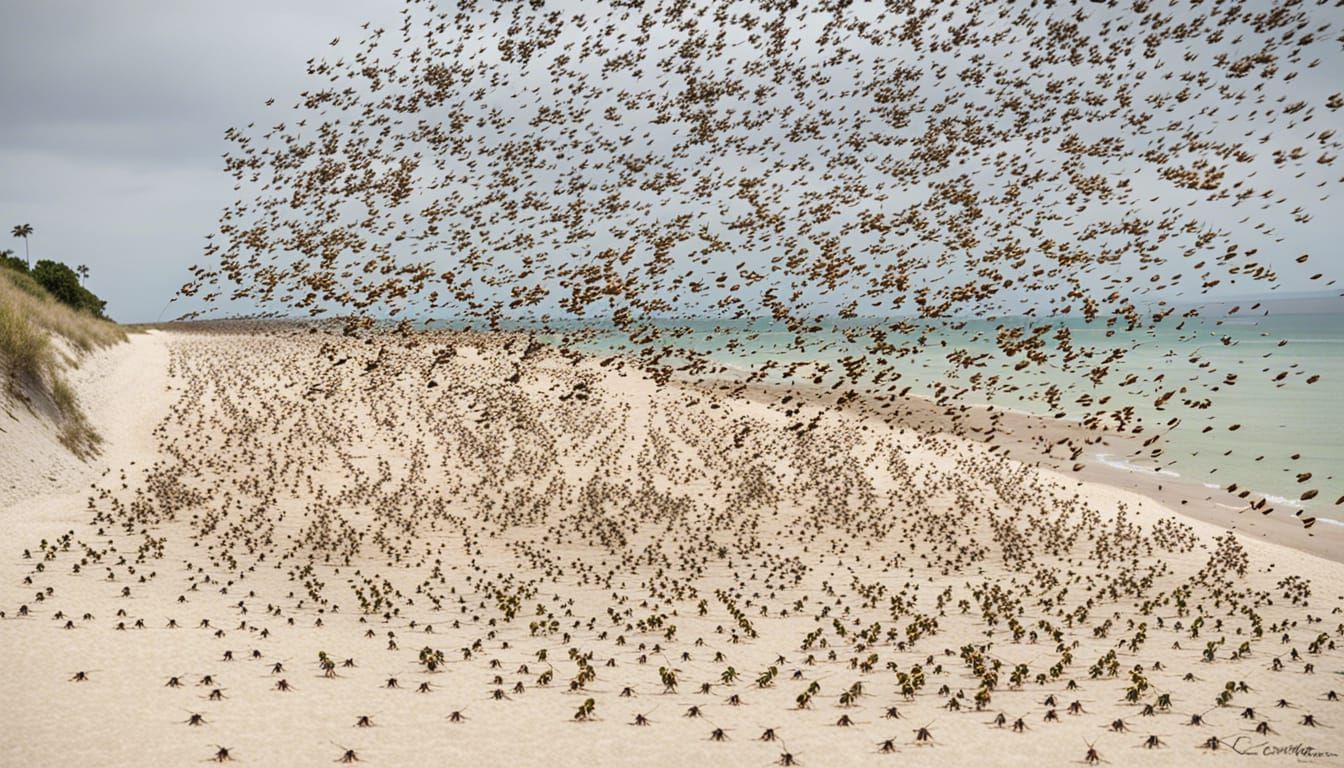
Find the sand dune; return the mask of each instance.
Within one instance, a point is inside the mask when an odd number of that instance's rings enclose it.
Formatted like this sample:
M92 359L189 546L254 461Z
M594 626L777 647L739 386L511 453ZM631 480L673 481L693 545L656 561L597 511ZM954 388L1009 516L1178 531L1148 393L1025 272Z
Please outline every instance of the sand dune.
M104 440L104 455L83 463L61 444L52 421L16 402L6 402L0 418L0 478L0 509L43 496L78 492L102 472L154 454L153 425L165 416L170 402L163 391L167 377L167 345L161 332L131 335L127 341L88 356L80 365L64 373L78 393L80 402Z
M771 765L1059 765L1083 762L1092 743L1100 760L1119 765L1187 765L1201 759L1252 761L1301 744L1289 759L1338 765L1344 752L1344 710L1339 703L1344 565L1177 514L1143 495L1020 464L971 441L895 428L842 409L779 405L655 385L632 370L570 362L506 337L443 335L412 351L303 334L214 333L153 333L92 363L80 392L108 443L98 466L54 468L53 487L8 478L0 604L0 700L7 702L3 765L186 765L225 756L243 765L325 765L345 759L376 765ZM5 432L5 452L41 460L46 445L27 433Z

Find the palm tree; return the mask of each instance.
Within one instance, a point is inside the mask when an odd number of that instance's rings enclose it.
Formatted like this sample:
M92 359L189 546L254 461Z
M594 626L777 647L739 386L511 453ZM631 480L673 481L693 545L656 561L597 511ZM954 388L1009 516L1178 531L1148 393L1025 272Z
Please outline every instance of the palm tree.
M23 238L25 242L25 260L30 268L31 265L28 248L28 238L33 234L34 230L31 224L26 224L16 225L12 230L12 235L15 237Z
M81 277L81 285L83 285L89 275L90 271L87 265L81 264L75 268L75 272Z

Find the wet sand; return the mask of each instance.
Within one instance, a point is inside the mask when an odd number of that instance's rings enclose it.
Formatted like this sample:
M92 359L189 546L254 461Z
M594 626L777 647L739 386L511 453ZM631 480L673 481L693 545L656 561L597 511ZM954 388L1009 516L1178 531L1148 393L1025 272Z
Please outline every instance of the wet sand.
M1103 484L1142 495L1179 514L1262 540L1344 563L1344 526L1323 522L1306 529L1299 518L1313 514L1270 502L1254 507L1263 497L1238 488L1234 493L1225 486L1210 488L1198 480L1149 470L1113 466L1117 458L1132 463L1143 442L1134 436L1092 431L1077 422L980 405L957 405L958 417L949 416L949 408L926 398L908 395L895 406L862 396L841 404L858 418L886 422L917 431L947 434L995 445L1002 454L1025 464L1054 470L1081 483ZM791 403L802 401L835 405L839 396L834 391L813 387L707 382L690 386L697 390L730 393L780 408L782 398L792 396ZM1062 442L1067 439L1084 450L1073 457Z

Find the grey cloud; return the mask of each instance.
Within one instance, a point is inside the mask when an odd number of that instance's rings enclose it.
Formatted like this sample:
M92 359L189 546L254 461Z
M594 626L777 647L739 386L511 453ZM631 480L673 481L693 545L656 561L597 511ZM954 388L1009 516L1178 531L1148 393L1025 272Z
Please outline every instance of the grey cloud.
M14 223L33 223L32 258L54 258L91 267L90 287L109 300L109 312L120 321L152 321L186 276L221 208L233 199L232 181L221 171L225 128L269 117L262 103L270 96L284 103L305 86L304 61L329 50L325 44L334 36L356 37L363 20L392 24L401 4L395 0L287 0L283 3L249 0L225 2L9 0L0 11L0 99L5 108L0 124L0 248L23 249L6 234Z

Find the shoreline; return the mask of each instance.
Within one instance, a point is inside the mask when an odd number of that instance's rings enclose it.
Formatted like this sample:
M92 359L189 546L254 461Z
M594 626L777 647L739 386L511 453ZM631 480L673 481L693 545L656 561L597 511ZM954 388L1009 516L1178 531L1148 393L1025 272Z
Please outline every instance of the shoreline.
M845 409L860 420L998 446L999 453L1021 464L1050 470L1083 483L1095 483L1142 495L1175 513L1259 540L1285 546L1335 562L1344 563L1344 522L1319 514L1316 527L1305 529L1291 505L1267 503L1268 515L1251 509L1250 503L1260 498L1253 491L1245 500L1223 486L1209 487L1203 480L1137 466L1123 466L1137 439L1112 432L1096 433L1071 420L1048 417L1002 406L962 404L942 406L924 396L908 394L898 400L882 400L865 394L840 405L837 391L814 385L789 385L716 378L695 382L673 378L668 385L716 396L743 397L774 408L802 404ZM109 468L115 464L115 440L106 454L86 464L70 459L69 478L63 481L58 477L33 486L26 495L4 494L0 508L20 505L90 480L93 466ZM137 345L133 342L104 353L77 376L93 387L99 410L106 411L106 401L131 394L113 391L100 379L109 365L124 365ZM145 338L164 333L152 346L158 347L176 333L259 333L256 324L223 321L216 323L188 324L176 332L169 323ZM1076 459L1048 451L1066 438L1086 447ZM638 360L621 356L622 367L639 370ZM589 363L598 364L602 355L580 353ZM118 435L134 427L120 422L113 428ZM508 341L514 333L484 334ZM948 415L953 408L962 416L958 421ZM457 338L464 332L441 331Z
M1106 460L1127 454L1136 439L1114 433L1094 433L1078 423L990 405L959 404L943 408L927 398L908 394L901 399L896 418L884 413L893 407L863 396L841 405L861 419L902 428L945 434L979 443L998 445L1005 456L1022 464L1047 469L1083 483L1095 483L1141 495L1180 515L1236 532L1253 539L1281 545L1338 563L1344 563L1344 522L1320 516L1314 528L1305 528L1290 505L1267 503L1268 514L1250 508L1259 497L1253 491L1245 500L1222 486L1210 487L1200 480L1162 471L1118 466ZM840 397L833 391L821 387L741 382L725 378L698 382L675 381L676 386L717 395L743 396L778 409L785 399L835 408ZM1076 458L1040 452L1039 447L1052 446L1065 437L1088 447ZM958 428L946 409L954 408L964 415ZM994 425L991 419L997 420L997 430L989 441L980 436Z
M66 491L23 500L2 510L13 539L0 597L0 647L8 661L0 693L14 703L11 727L24 737L0 748L0 764L63 765L90 759L107 766L204 763L222 747L239 763L329 766L351 750L372 765L432 766L461 757L483 766L564 765L773 764L786 748L802 765L871 764L893 750L906 765L971 764L997 743L1012 743L1018 764L1061 764L1085 742L1133 766L1181 765L1211 736L1232 733L1234 710L1211 708L1232 676L1256 693L1236 707L1283 699L1322 718L1323 730L1270 714L1284 741L1344 753L1323 689L1344 669L1344 655L1320 642L1344 591L1341 564L1266 536L1229 536L1180 506L1082 475L1118 471L1083 455L1083 473L1016 461L1076 426L1005 413L990 444L936 430L946 413L931 402L898 401L892 423L862 411L881 403L827 404L763 387L731 396L675 381L667 387L625 362L546 355L519 366L525 348L500 336L440 336L413 348L283 334L171 333L150 335L87 383L92 415L108 439L106 456ZM957 649L1000 661L1021 680L992 685ZM1152 687L1140 701L1122 700L1120 668L1143 669ZM1160 691L1177 703L1149 720L1138 710ZM1183 731L1174 719L1205 711L1213 731ZM985 408L962 420L968 434L991 423ZM1032 723L1015 733L990 721L996 713ZM1086 446L1085 455L1120 448L1104 440ZM1140 749L1149 732L1170 749ZM917 669L929 687L903 690ZM438 670L423 661L434 649L446 656ZM928 722L933 743L913 737ZM322 672L325 655L345 663ZM756 736L778 728L775 745Z

